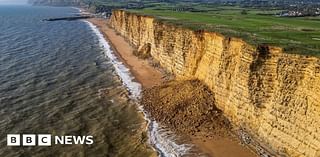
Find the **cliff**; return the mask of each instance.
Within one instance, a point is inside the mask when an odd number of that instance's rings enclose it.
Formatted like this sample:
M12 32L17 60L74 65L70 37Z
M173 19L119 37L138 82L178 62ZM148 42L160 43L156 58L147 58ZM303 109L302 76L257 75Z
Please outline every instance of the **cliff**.
M283 53L281 48L264 45L256 47L251 45L240 39L234 38L227 38L220 34L212 32L194 31L164 23L152 17L138 15L124 11L114 11L109 24L123 36L127 38L129 42L137 48L139 53L148 53L165 68L174 74L180 79L198 79L207 85L214 94L215 103L224 113L234 125L249 132L261 145L270 148L278 154L286 156L320 157L320 58Z
M28 3L34 5L41 5L56 6L79 6L81 1L82 0L29 0Z

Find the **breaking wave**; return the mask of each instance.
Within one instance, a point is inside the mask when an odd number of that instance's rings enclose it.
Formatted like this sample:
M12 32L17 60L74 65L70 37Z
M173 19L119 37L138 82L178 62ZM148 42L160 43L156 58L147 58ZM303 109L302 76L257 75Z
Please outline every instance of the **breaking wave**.
M149 142L158 153L160 157L178 157L183 156L188 154L192 147L192 145L186 144L179 144L175 142L176 138L173 133L166 129L160 126L157 122L150 119L148 113L144 110L142 106L139 106L140 111L144 113L144 117L148 123L147 129L149 137ZM97 36L99 40L99 43L104 52L105 56L109 58L111 63L114 67L117 74L120 78L124 86L126 87L130 94L130 99L138 100L141 96L141 91L142 87L140 83L134 81L134 77L131 74L129 69L121 62L118 59L113 52L109 44L105 39L103 35L96 26L86 20L85 22L89 25L92 30Z

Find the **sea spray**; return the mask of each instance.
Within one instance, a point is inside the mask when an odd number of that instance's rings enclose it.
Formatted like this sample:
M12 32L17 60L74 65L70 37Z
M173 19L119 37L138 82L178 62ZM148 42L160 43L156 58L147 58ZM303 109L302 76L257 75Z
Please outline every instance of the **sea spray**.
M159 152L159 156L164 157L177 157L182 156L187 154L192 147L192 145L184 144L177 144L175 141L175 137L173 133L166 129L159 126L157 122L150 119L148 113L144 111L143 107L139 106L140 111L144 113L144 118L147 120L148 124L147 128L149 137L149 143L153 146L155 150ZM105 56L109 58L116 71L117 74L120 78L123 84L127 89L130 93L130 98L134 100L138 100L141 96L141 84L134 81L134 77L131 74L129 69L121 62L117 58L114 54L109 44L105 39L103 35L96 26L89 22L85 21L97 36L99 40L99 44L103 49Z

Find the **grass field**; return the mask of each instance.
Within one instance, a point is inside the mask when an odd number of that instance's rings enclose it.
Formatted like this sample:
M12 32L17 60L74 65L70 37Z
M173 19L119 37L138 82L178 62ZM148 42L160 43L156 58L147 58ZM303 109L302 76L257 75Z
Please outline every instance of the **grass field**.
M245 9L238 7L215 7L198 5L198 6L193 7L199 10L203 10L205 12L189 12L185 11L181 12L174 11L168 6L155 7L139 10L129 10L141 14L154 16L158 19L179 26L185 27L196 30L201 29L215 32L219 32L227 36L234 37L239 37L252 44L266 44L284 47L286 52L291 53L296 53L316 56L320 57L320 18L316 17L309 18L307 17L278 17L273 14L277 13L280 10L269 10ZM242 10L246 10L246 14L241 14Z

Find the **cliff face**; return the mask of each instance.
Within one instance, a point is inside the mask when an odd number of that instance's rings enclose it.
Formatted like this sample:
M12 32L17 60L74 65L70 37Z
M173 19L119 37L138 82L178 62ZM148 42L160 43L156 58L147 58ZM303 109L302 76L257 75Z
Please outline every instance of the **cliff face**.
M81 0L29 0L28 3L34 5L41 5L56 6L76 6L80 5Z
M110 21L111 26L122 35L128 39L130 43L137 47L139 51L144 50L146 46L150 47L148 50L153 58L159 61L162 66L172 72L180 79L198 79L204 82L215 94L215 103L225 114L230 119L234 125L247 130L256 139L262 144L274 150L279 154L291 156L320 157L320 60L317 58L283 53L280 48L265 46L261 46L256 48L239 39L231 38L227 38L217 33L207 32L198 32L165 24L151 17L137 15L123 11L114 11Z

